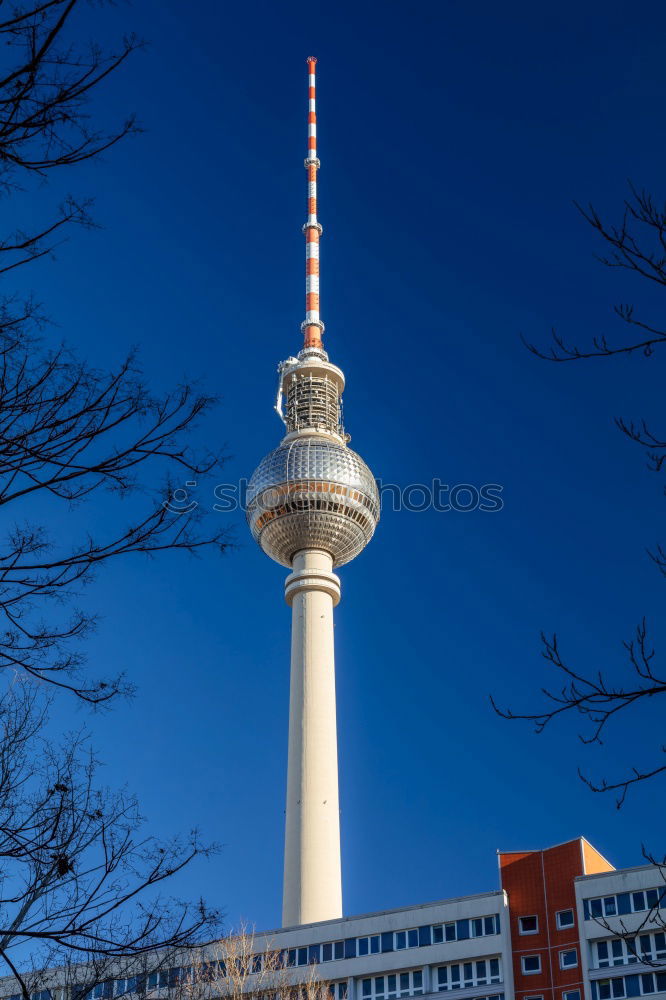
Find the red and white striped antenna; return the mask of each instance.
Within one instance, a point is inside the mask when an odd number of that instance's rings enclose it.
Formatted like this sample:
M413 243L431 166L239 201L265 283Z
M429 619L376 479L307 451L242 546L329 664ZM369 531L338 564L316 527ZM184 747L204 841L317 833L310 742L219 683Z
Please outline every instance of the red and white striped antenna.
M320 318L319 301L319 243L322 232L322 227L317 218L317 174L320 164L317 154L316 98L316 57L307 57L309 94L308 113L308 155L304 162L307 171L308 185L308 216L303 228L306 241L306 317L301 327L304 335L304 349L312 348L323 350L322 335L324 331L324 325Z

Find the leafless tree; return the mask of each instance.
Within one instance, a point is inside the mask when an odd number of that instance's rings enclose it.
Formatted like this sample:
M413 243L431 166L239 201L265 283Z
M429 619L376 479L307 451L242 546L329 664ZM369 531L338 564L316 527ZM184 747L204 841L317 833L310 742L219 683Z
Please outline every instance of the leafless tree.
M0 699L0 966L16 980L16 994L27 1000L37 991L67 985L86 993L122 967L124 976L162 966L171 954L199 944L217 925L218 915L201 902L194 907L159 894L165 883L197 857L211 852L200 843L195 830L185 841L161 842L142 833L137 803L130 794L110 792L98 784L98 766L84 734L73 735L60 745L47 738L47 710L35 685L24 681L12 685Z
M0 300L0 500L9 529L0 544L0 668L67 689L89 703L99 704L132 687L123 677L85 678L81 641L95 624L95 615L82 610L78 594L101 564L123 555L180 549L192 552L208 545L223 550L226 539L220 530L205 530L198 510L181 513L168 503L176 478L198 479L215 468L220 455L194 451L187 435L214 400L188 384L162 395L151 392L133 354L109 374L89 367L63 346L48 347L42 339L45 317L35 298L19 299L8 289ZM110 52L96 44L82 46L74 29L85 8L82 0L33 0L2 9L0 67L0 193L18 198L27 183L97 156L138 129L133 116L108 129L99 127L89 103L95 91L140 47L131 35ZM7 280L9 274L48 255L71 224L90 224L89 205L70 198L52 218L30 230L22 228L0 240L0 274ZM87 535L80 506L101 491L126 502L116 508L122 527L111 516L105 534ZM53 530L53 518L75 509L70 531Z
M0 274L5 283L0 300L0 503L4 514L0 548L0 664L6 682L0 692L0 966L15 978L15 992L24 1000L40 990L65 990L68 1000L81 1000L116 973L145 980L177 951L197 946L214 932L218 916L202 902L194 906L164 896L169 881L194 860L211 852L196 835L163 843L143 833L136 800L127 793L112 793L99 784L97 764L84 733L56 742L50 739L45 690L64 689L92 704L106 703L131 686L120 678L86 679L81 641L95 625L95 615L79 605L81 591L101 564L125 555L226 546L221 532L206 530L195 511L180 515L169 503L172 479L203 476L214 468L219 456L193 450L187 435L214 400L186 384L167 394L152 393L133 353L112 372L99 371L77 358L70 349L46 341L46 316L36 297L22 298L7 284L17 268L34 267L50 254L74 224L91 225L90 204L71 197L50 217L0 237ZM33 0L0 6L0 195L16 219L36 180L41 186L51 174L98 156L138 129L133 117L105 129L90 103L95 93L140 45L136 39L127 37L113 50L81 43L80 17L91 8L80 0ZM101 534L86 531L85 501L109 493Z
M608 735L613 722L619 715L640 725L640 709L666 693L666 670L657 665L656 654L649 638L647 625L644 618L637 627L634 636L623 643L626 667L624 679L616 683L608 670L575 666L563 655L557 635L542 635L542 656L556 670L557 684L541 689L546 703L532 711L520 712L498 707L492 698L494 709L504 718L528 720L539 734L553 721L563 715L578 714L586 726L579 739L585 744L601 744ZM606 244L607 252L598 258L603 265L624 270L666 291L666 206L660 207L649 194L631 187L630 195L625 201L622 221L617 225L606 223L593 207L579 209L585 219ZM586 346L566 343L561 335L553 330L551 346L546 350L527 342L528 349L539 358L558 363L620 357L640 352L648 359L661 358L666 350L666 326L638 316L633 305L619 304L614 311L626 331L626 336L614 340L606 334L599 334ZM666 742L656 748L654 762L645 768L630 763L625 774L593 781L578 770L582 779L594 792L615 792L618 809L624 804L629 790L637 784L666 774ZM633 442L646 449L649 467L658 473L663 472L666 459L666 437L649 429L645 420L617 418L616 423L621 432ZM666 577L666 550L659 543L647 554ZM659 860L646 853L650 861L659 864Z
M599 912L590 914L592 921L608 933L624 942L627 957L630 962L661 970L666 969L666 920L664 916L664 901L666 901L666 858L657 859L643 848L644 859L650 864L655 865L656 884L647 891L640 891L644 908L632 917L619 913L605 914L599 904ZM613 966L614 956L608 955L609 971Z
M331 1000L329 985L319 978L317 966L313 964L297 968L289 965L286 954L275 947L269 936L255 935L253 930L244 925L219 940L208 945L196 955L197 960L179 971L178 982L170 991L170 1000L270 1000Z

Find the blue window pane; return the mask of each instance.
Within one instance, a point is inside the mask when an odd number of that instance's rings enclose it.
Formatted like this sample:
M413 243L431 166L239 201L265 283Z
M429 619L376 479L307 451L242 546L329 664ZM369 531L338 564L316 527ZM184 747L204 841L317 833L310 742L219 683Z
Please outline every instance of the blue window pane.
M370 950L371 954L376 954L380 952L380 939L379 935L375 935L370 938Z
M605 916L612 916L616 915L616 903L615 896L612 896L604 898L604 912Z
M599 982L598 987L599 996L599 1000L610 1000L611 990L610 981L603 982Z
M432 928L433 936L433 944L442 943L444 930L442 926L435 926Z
M620 998L624 997L624 981L622 978L619 978L611 980L612 992L612 998Z
M661 890L660 895L660 900L659 904L660 908L666 908L666 888L665 888Z
M298 966L302 966L307 965L307 955L308 951L306 947L302 947L297 949L297 958Z
M452 986L458 987L460 983L460 967L457 963L450 966L450 974Z
M495 933L495 925L494 916L484 918L484 935L490 935Z
M358 939L358 952L359 956L367 955L369 952L369 939L366 937Z
M666 992L666 972L657 972L656 974L657 990L660 992Z
M622 893L617 895L617 907L619 915L624 915L631 912L631 898L629 893Z
M413 973L413 985L416 990L422 988L423 982L422 983L423 977L422 970L415 970Z
M473 979L472 963L463 963L463 974L464 980L466 984L471 983Z
M345 939L344 944L344 958L356 958L356 937Z
M417 947L419 943L419 931L416 929L410 929L407 933L407 939L408 947Z
M456 940L456 924L450 923L445 925L445 939L447 942Z
M344 955L344 942L340 941L334 943L333 947L334 951L334 960L342 959Z
M289 949L287 955L287 963L288 967L292 967L296 965L296 949Z
M654 977L651 973L641 975L641 982L642 990L643 994L649 994L655 992L654 985Z
M495 933L498 934L500 933L500 914L498 913L499 914L495 914L494 921L495 919Z
M395 934L395 946L396 950L403 950L406 946L406 932L402 931Z
M627 997L635 997L640 995L639 976L637 975L630 975L625 978L625 988Z
M481 918L477 918L472 921L472 937L479 937L483 935L483 921Z
M370 979L363 979L362 982L362 994L363 998L370 998L372 995L372 985Z
M320 959L320 945L310 945L308 948L308 964L314 964L319 963Z
M439 967L437 970L437 981L439 986L447 985L447 978L448 980L447 971L448 973L447 967Z
M608 942L604 941L600 941L597 945L597 954L600 959L608 959Z
M384 977L382 976L380 977L376 977L374 981L375 985L375 995L384 995Z
M602 916L602 903L601 899L591 899L590 902L590 913L592 918L597 918Z
M611 943L612 953L614 958L623 957L623 944L622 940L613 940Z
M382 953L389 952L393 951L393 932L383 932L381 935L381 949Z
M456 939L459 941L468 939L470 935L469 930L469 920L463 919L456 921Z
M426 946L431 944L431 925L423 926L418 928L418 942L419 946Z
M409 982L409 973L400 973L400 988L401 994L403 991L408 992L410 987Z
M639 891L640 892L632 892L632 898L633 908L634 912L642 912L645 908L645 904L644 893Z
M494 958L490 960L490 975L494 978L499 976L499 959Z
M333 947L332 943L325 943L322 947L322 961L325 962L331 961L333 956Z
M396 974L392 974L387 976L387 995L390 996L396 992Z
M659 893L657 889L651 889L646 891L647 904L647 908L650 909L658 906L659 900Z

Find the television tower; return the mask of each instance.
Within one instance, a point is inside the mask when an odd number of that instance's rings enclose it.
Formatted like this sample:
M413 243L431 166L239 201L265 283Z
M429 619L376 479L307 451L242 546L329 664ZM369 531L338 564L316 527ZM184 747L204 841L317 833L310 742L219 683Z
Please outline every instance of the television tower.
M362 459L349 448L342 421L341 398L345 383L343 372L329 361L321 340L325 329L319 312L319 248L322 227L317 218L317 176L318 170L315 83L315 57L307 59L309 80L308 149L305 164L308 181L308 216L303 228L306 245L306 315L301 327L304 339L302 351L280 364L276 409L287 428L280 445L260 462L247 487L247 517L253 536L267 555L290 570L285 582L285 598L292 610L290 704L282 923L285 927L342 917L342 903L334 655L333 610L340 600L340 580L332 570L354 559L370 541L379 518L379 497L374 477Z

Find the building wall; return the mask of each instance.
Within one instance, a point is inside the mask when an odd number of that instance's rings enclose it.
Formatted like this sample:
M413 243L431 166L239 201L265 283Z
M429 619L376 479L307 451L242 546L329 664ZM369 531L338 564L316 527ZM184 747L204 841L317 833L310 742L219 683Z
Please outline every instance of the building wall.
M588 875L574 879L583 963L585 1000L630 1000L635 997L664 997L666 993L666 872L654 865Z
M611 866L594 848L581 838L543 850L519 852L499 852L500 883L508 896L516 1000L524 1000L528 997L540 997L544 1000L580 1000L584 989L574 879L583 874L587 868L608 870Z
M331 1000L527 1000L534 997L543 1000L666 1000L666 872L653 865L617 871L583 838L543 850L499 853L501 890L487 893L254 934L254 953L281 952L296 981L309 978L314 963L316 979L328 983ZM99 984L88 996L74 996L54 969L51 990L41 989L31 1000L182 1000L188 993L170 987L186 981L187 968L161 968L147 976L140 989L122 977ZM0 1000L20 1000L15 980L0 979ZM539 957L539 971L529 975L523 967L523 958ZM577 964L562 969L560 953L573 953ZM564 927L557 914L572 914ZM118 977L132 975L119 964Z

